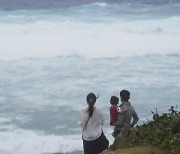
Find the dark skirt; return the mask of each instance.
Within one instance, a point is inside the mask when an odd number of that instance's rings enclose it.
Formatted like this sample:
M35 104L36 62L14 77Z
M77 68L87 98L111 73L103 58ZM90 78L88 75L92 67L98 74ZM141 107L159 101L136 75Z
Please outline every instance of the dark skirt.
M103 132L102 132L101 136L95 140L91 141L88 141L83 139L84 154L98 154L102 152L103 151L108 148L109 144L109 142L105 136Z

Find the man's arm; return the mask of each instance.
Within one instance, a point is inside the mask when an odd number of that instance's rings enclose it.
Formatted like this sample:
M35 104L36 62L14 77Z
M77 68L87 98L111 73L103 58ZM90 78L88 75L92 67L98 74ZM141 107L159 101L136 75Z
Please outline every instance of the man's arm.
M131 128L134 127L135 123L136 125L137 123L139 119L139 118L136 112L134 110L133 116L133 120L131 124Z

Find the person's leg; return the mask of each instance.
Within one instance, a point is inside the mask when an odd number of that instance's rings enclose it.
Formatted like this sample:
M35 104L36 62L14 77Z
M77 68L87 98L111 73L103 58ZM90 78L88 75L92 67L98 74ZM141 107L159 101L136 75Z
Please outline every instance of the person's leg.
M119 134L116 136L121 137L123 135L126 129L125 127L121 127L123 128L121 129Z
M113 137L117 137L118 135L121 131L121 127L117 126L116 127L115 125L114 130L112 134Z
M126 128L124 127L122 127L121 131L119 132L123 134L125 132Z
M119 129L119 133L117 130L118 134L116 135L121 136L122 136L125 131L127 128L127 124L126 123L122 121L123 120L119 118L121 118L121 115L118 115L118 117L119 119L114 123L113 124L118 131ZM114 130L114 132L115 132L115 131Z
M95 145L94 141L87 141L83 139L83 142L84 154L98 154L97 150L96 149L96 143Z
M97 151L95 152L100 153L109 147L109 142L103 132L102 132L101 136L97 139L95 141L96 149ZM94 154L93 152L92 154Z
M114 137L118 136L121 131L121 130L123 126L122 127L122 122L118 120L112 124L114 127L114 132L112 134L113 138Z

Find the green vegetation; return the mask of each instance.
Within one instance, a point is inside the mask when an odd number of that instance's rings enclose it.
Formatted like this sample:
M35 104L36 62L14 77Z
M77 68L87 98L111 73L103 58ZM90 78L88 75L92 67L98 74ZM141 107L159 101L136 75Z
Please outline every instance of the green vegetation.
M180 112L176 111L172 105L171 109L169 109L169 113L165 113L161 115L158 114L157 109L155 114L153 111L153 120L148 122L141 125L136 126L133 130L126 131L124 135L123 136L116 139L111 147L112 150L115 150L127 148L142 145L150 145L155 146L159 148L165 149L166 153L171 154L180 154Z
M125 149L121 149L114 151L113 151L109 149L103 152L102 154L166 154L166 153L165 151L154 146L148 145L139 145L141 146L130 147Z

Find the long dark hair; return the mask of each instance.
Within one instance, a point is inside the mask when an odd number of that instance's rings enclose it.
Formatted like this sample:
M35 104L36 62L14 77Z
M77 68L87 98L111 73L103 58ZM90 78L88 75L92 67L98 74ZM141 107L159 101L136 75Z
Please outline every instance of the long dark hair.
M94 105L96 101L96 99L100 96L96 97L97 96L93 93L89 93L86 98L86 100L89 106L88 110L89 114L89 118L91 118L93 114L94 109Z

